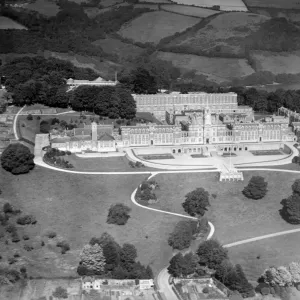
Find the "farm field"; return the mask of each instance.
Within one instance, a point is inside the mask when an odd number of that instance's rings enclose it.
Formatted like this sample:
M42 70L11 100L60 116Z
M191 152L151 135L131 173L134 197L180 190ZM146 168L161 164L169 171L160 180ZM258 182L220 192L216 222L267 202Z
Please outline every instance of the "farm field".
M0 16L0 30L9 29L15 29L26 30L28 29L24 26L16 22L9 18L2 16Z
M157 58L164 60L171 61L175 66L179 68L183 71L195 70L197 74L203 74L213 79L221 81L235 77L240 77L248 75L254 73L254 71L248 63L246 59L224 58L213 58L207 57L188 54L180 54L169 52L158 52Z
M155 3L137 3L139 4L135 4L134 7L135 8L147 8L153 10L159 10L159 5Z
M187 53L191 53L201 55L208 55L212 52L217 55L219 54L229 54L244 55L245 51L244 46L245 38L255 31L259 29L261 23L265 22L269 18L265 16L250 13L234 12L230 12L225 14L221 14L213 17L204 27L196 28L179 36L174 38L171 42L164 46L166 51L171 47L185 49Z
M216 198L210 197L211 206L206 216L215 225L215 237L225 244L258 236L295 228L296 227L284 221L280 216L279 211L282 207L280 203L282 200L291 194L291 186L295 180L300 178L298 174L289 174L263 171L250 171L244 173L245 182L218 182L218 173L184 174L160 174L154 177L160 186L160 189L156 192L159 202L150 206L152 207L178 213L185 213L182 207L183 202L187 193L199 187L205 188L211 195L216 193ZM268 193L263 199L255 201L247 198L243 196L242 191L247 184L250 178L256 175L263 176L268 183ZM279 184L281 188L278 189Z
M246 6L242 0L229 0L224 3L223 1L217 0L212 1L210 0L175 0L176 3L186 5L192 5L202 7L212 7L215 5L220 6L220 10L225 11L246 11L248 10Z
M300 253L295 249L299 249L300 232L275 237L232 247L228 249L231 260L236 264L241 264L249 280L256 281L266 268L270 266L278 266L287 265L291 262L296 261L300 261Z
M250 7L262 7L271 8L290 9L300 9L300 4L298 0L283 0L285 1L279 0L262 0L264 1L258 0L245 0L246 5Z
M129 197L133 191L147 175L130 175L126 176L118 175L96 175L92 176L63 173L39 167L36 168L27 175L14 176L0 169L2 195L1 193L0 201L1 206L8 201L25 212L33 214L37 220L37 224L25 231L31 237L28 242L36 244L34 251L27 252L20 247L20 264L26 262L29 275L51 277L75 275L79 260L79 254L82 248L93 237L99 237L103 232L107 232L113 236L118 243L122 244L126 242L134 244L138 252L138 259L144 264L150 264L156 274L164 266L171 256L172 250L167 243L167 238L174 226L181 218L162 214L143 209L133 205ZM130 219L126 225L120 226L106 223L108 207L116 203L124 203L131 208ZM55 231L59 236L55 239L64 239L70 244L71 250L63 256L55 246L56 241L49 240L42 235L49 230ZM6 245L2 242L0 248L3 263L11 255L11 251L18 248L23 242ZM45 246L41 247L41 239L45 241Z
M172 3L172 1L170 0L143 0L139 1L139 3Z
M277 17L283 17L292 22L300 22L300 8L291 10L292 9L287 9L268 7L262 7L264 8L258 7L251 7L251 11L254 13L255 13L263 15L270 17L276 18Z
M36 0L35 2L27 4L25 8L31 10L35 11L39 13L48 17L50 17L54 16L58 13L60 9L58 5L54 2L45 0Z
M255 62L255 67L257 71L269 71L274 74L285 73L295 74L300 73L300 51L290 52L283 52L277 53L266 51L254 51L250 53L252 58Z
M146 42L153 43L157 43L163 38L185 30L185 29L194 25L199 22L199 19L193 17L185 16L181 16L169 12L161 11L151 12L145 13L131 21L130 23L122 26L118 33L123 37L131 39L137 42L146 43Z
M165 4L160 6L162 10L163 10L184 15L192 16L201 18L205 18L211 15L213 15L219 13L219 11L213 10L197 7L188 6L184 5L169 4Z
M117 55L120 59L127 59L131 58L133 59L143 53L144 50L141 48L131 44L127 44L117 39L113 38L108 38L104 39L101 39L91 43L102 48L104 52L113 54Z
M101 6L103 7L107 7L122 3L124 1L122 0L101 0Z

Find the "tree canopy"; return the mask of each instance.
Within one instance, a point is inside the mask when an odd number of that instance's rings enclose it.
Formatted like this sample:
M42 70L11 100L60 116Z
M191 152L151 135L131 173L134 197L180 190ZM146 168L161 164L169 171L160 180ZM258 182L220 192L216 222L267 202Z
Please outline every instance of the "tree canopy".
M16 143L14 144L10 144L3 152L1 156L1 164L3 168L5 170L10 172L15 175L20 174L27 173L34 168L35 165L33 160L34 156L27 147L20 143Z
M197 188L197 189L189 193L185 196L186 198L183 204L182 205L184 209L189 215L194 216L198 215L203 216L209 205L209 193L202 188Z
M111 224L124 225L125 225L130 217L129 212L130 212L130 208L124 205L125 204L118 204L112 205L109 210L108 216L107 219L107 223Z
M263 198L266 195L267 191L267 187L268 183L264 181L264 178L260 176L252 176L247 186L244 188L243 193L247 198L255 199L255 200Z

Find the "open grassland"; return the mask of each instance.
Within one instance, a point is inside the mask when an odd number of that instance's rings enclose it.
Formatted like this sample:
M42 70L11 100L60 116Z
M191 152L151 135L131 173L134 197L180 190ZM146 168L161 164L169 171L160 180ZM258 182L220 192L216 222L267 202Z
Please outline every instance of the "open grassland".
M195 27L191 30L173 39L166 45L166 49L171 48L178 48L184 50L185 53L189 53L201 55L210 55L213 51L214 55L223 54L245 55L244 44L245 38L259 29L260 24L268 20L268 17L251 13L233 12L224 14L220 14L212 18L208 23L203 26Z
M269 7L262 7L264 8L256 7L251 7L251 11L255 13L263 15L274 18L278 18L283 17L290 21L291 22L296 22L296 23L300 22L300 7L297 9L288 9Z
M192 16L201 18L205 18L211 15L213 15L220 12L213 10L197 7L193 7L184 5L168 4L163 4L165 5L161 5L161 9L167 11L184 15Z
M276 266L287 265L291 262L296 261L300 261L299 243L300 239L300 233L286 234L288 235L279 236L245 244L229 248L229 255L232 261L237 264L241 264L247 276L251 280L256 281L266 268L270 266Z
M283 0L285 1L279 0L245 0L246 5L249 7L262 7L271 8L290 9L300 9L300 2L297 0Z
M157 57L160 59L170 61L177 67L184 71L195 70L197 74L203 74L216 79L223 80L229 79L235 77L240 77L248 75L254 73L254 71L248 63L246 59L224 58L213 58L201 56L186 54L180 54L169 52L158 52Z
M175 14L163 11L158 11L156 12L151 12L145 13L138 17L133 20L127 24L123 25L118 33L122 36L133 40L137 42L145 43L147 42L154 43L158 43L161 39L179 32L183 31L199 22L199 19L192 17L186 16L182 16Z
M298 227L286 223L280 216L279 211L282 207L281 200L291 195L291 186L296 179L298 179L300 175L261 171L244 172L244 182L218 182L218 173L184 174L160 174L154 178L160 186L157 195L159 202L152 207L178 213L185 213L182 207L186 194L191 191L199 187L204 187L210 194L216 194L217 198L210 197L211 206L207 215L208 219L215 225L215 237L219 239L224 244L275 232L292 229ZM263 199L255 201L244 197L242 193L243 188L247 185L250 178L255 175L263 176L268 183L268 193Z
M2 16L0 16L0 30L11 29L13 29L18 30L16 29L22 30L26 30L28 29L24 26L16 22L9 18Z
M141 48L137 46L130 44L125 43L117 39L113 38L107 38L105 39L101 39L94 42L93 43L94 45L99 46L103 49L104 52L114 54L118 56L121 60L126 59L133 59L141 54L144 50Z
M255 63L255 67L256 71L269 71L275 74L286 73L295 74L300 73L300 51L288 52L283 52L277 53L266 51L251 51L251 56Z
M26 4L26 9L32 10L37 12L45 16L50 17L54 16L58 13L60 9L58 5L53 1L41 0L36 0L36 1L27 5Z
M126 242L134 244L138 252L138 259L144 264L150 264L156 272L162 268L169 259L172 251L167 242L168 235L173 230L175 223L182 219L154 212L135 206L130 199L131 194L146 176L142 175L125 176L117 175L96 175L95 176L70 174L37 167L27 175L14 176L0 169L2 195L1 196L1 205L7 201L23 210L36 216L38 223L33 227L30 241L34 239L40 240L43 233L48 230L54 230L60 238L70 242L71 250L62 256L55 246L55 242L44 238L46 246L41 247L39 242L35 250L28 252L20 250L21 260L28 263L27 269L29 273L35 276L39 275L48 277L74 275L79 261L79 254L83 246L88 243L92 236L98 237L105 231L112 235L121 244ZM122 203L128 205L131 209L130 218L127 224L123 226L119 226L106 223L108 208L115 203ZM18 243L6 245L1 242L0 251L4 262L13 249L18 249ZM34 234L39 236L33 239Z
M212 0L175 0L173 1L179 4L190 5L192 5L202 7L212 7L215 5L220 6L220 10L225 11L247 11L247 8L242 0L228 0L224 1L216 0L210 1Z

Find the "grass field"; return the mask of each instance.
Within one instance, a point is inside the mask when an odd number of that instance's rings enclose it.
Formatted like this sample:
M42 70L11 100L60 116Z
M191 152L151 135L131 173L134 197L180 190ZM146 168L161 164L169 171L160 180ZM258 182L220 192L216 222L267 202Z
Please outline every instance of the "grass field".
M37 12L48 17L50 17L54 16L58 13L60 9L58 5L54 2L53 1L41 0L37 0L33 3L28 3L30 4L26 5L26 9L32 10Z
M185 29L194 25L199 22L199 19L193 17L183 16L163 11L157 11L143 14L122 27L118 33L122 36L133 40L137 42L145 43L148 42L153 43L157 43L163 38L185 30Z
M251 7L251 11L255 13L264 15L270 17L274 18L279 17L283 17L287 19L292 22L300 22L300 7L297 9L288 9L269 7L262 7L264 8L258 7Z
M235 77L240 77L248 75L254 73L254 71L248 63L246 59L224 58L213 58L207 57L188 54L180 54L169 52L158 52L156 56L160 59L170 61L177 67L184 71L196 70L196 74L203 74L221 81Z
M161 9L167 11L176 13L184 15L192 16L201 18L205 18L211 15L213 15L220 12L213 10L198 7L194 7L183 5L167 4L163 4L165 5L161 5Z
M269 71L275 74L286 73L295 74L300 73L300 51L288 52L283 52L277 53L266 51L253 51L251 54L252 59L255 61L255 67L257 71Z
M130 195L146 176L142 175L117 176L113 175L93 176L69 174L37 167L27 175L14 176L0 169L2 195L0 205L8 201L24 211L35 215L38 222L31 233L31 240L35 239L40 241L42 234L48 230L54 230L61 237L70 243L71 251L64 255L60 254L56 247L45 238L46 245L30 252L20 250L21 256L20 260L26 263L29 275L56 276L73 275L78 264L80 249L94 236L99 236L106 231L112 235L118 243L131 242L137 247L139 260L144 264L152 264L155 273L166 264L172 252L171 248L167 244L167 237L180 218L149 211L133 205L130 199ZM125 226L118 226L106 223L108 207L115 203L124 203L131 208L131 217ZM13 249L18 249L18 243L6 245L1 242L0 249L4 263L7 257L11 255Z
M134 7L135 8L147 8L153 10L159 10L159 5L155 3L137 3L139 4L135 4Z
M133 59L137 56L138 56L144 52L145 51L141 48L131 44L127 44L117 39L111 38L107 38L105 39L101 39L94 42L92 44L99 46L105 51L103 52L114 54L118 56L121 60L124 59Z
M100 3L102 7L107 7L122 3L124 1L122 0L101 0L101 3Z
M2 16L0 16L0 30L11 29L13 29L18 30L16 29L22 30L26 30L28 29L24 26L16 22L9 18Z
M233 247L228 249L230 257L234 263L241 264L247 276L251 280L256 281L266 268L270 266L276 266L287 265L291 262L296 261L300 261L300 252L298 251L299 247L300 233L294 233L286 235L280 236L267 239ZM258 255L260 258L258 259Z
M229 243L262 235L295 228L295 227L285 222L280 216L279 211L282 207L280 201L291 194L291 186L295 179L299 179L300 175L261 171L244 172L244 182L235 182L227 183L218 181L218 173L198 174L160 174L154 178L161 187L156 193L159 200L153 207L178 213L185 213L182 206L186 194L198 187L203 187L211 194L217 194L216 200L212 196L210 200L211 207L207 215L214 225L216 230L214 235L223 243ZM263 176L268 183L268 194L262 199L257 201L248 199L243 196L242 191L247 184L252 175L258 175Z
M244 39L254 31L259 29L260 24L268 20L268 17L250 13L234 12L230 12L225 14L220 14L214 17L204 26L199 29L189 31L175 38L168 44L166 46L185 48L193 52L185 51L188 53L209 55L212 52L223 54L235 54L244 55ZM216 49L217 45L219 49Z
M289 9L300 9L300 2L297 0L283 0L285 1L279 0L262 0L264 1L258 0L245 0L246 5L250 7L264 7L268 8L268 7L272 8Z
M221 1L221 2L217 0L212 1L210 0L177 0L173 2L175 2L179 4L190 5L192 5L202 7L212 7L215 5L220 6L220 10L225 11L247 11L247 8L242 0L231 0Z

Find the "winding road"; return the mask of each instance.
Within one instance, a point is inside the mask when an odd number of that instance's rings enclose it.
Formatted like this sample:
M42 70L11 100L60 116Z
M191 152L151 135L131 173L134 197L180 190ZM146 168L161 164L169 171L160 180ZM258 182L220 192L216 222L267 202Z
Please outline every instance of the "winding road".
M146 174L150 175L148 179L152 178L158 174L164 174L171 173L169 174L182 173L196 173L217 172L217 170L199 170L195 169L193 170L180 170L160 171L150 172L152 171L138 172L85 172L69 170L59 169L49 165L44 162L41 156L40 150L38 153L35 153L35 164L37 165L57 171L76 174L93 175L119 175L140 174ZM167 267L164 267L159 273L156 279L158 284L159 290L161 292L164 299L171 300L177 299L177 297L173 291L172 287L169 283L169 278L170 276L167 270ZM232 247L273 237L300 232L300 227L295 229L289 230L265 235L243 240L237 241L229 244L223 245L226 249ZM136 188L131 195L131 200L133 204L138 206L142 208L154 211L158 213L162 213L191 219L198 219L193 217L186 215L165 211L144 206L136 202L135 197L137 190ZM277 169L261 168L239 168L239 171L263 171L278 172L293 173L300 174L300 171L290 170ZM17 118L20 114L24 108L24 106L16 115L14 119L13 128L15 136L18 141L19 138L17 132ZM214 225L209 221L210 231L207 239L210 239L213 235L215 231Z

